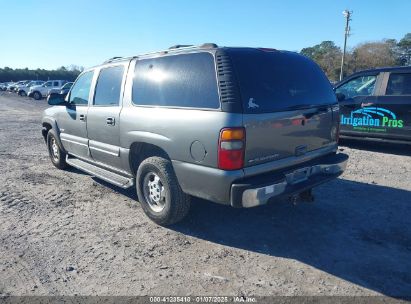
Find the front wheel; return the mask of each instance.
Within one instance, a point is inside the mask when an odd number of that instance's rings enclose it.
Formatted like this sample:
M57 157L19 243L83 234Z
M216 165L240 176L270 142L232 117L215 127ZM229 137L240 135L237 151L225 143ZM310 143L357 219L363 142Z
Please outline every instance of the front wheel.
M164 226L173 224L183 219L188 213L190 205L190 197L182 191L174 172L170 161L161 157L151 157L144 160L140 165L137 171L136 178L136 185L138 197L144 211L148 217L158 224Z
M58 144L58 143L54 134L53 134L49 131L47 135L47 145L50 158L53 165L59 169L64 169L68 167L67 163L66 162L66 153L62 150Z
M36 100L40 100L42 98L42 94L41 96L40 92L37 92L37 91L33 93L33 98Z

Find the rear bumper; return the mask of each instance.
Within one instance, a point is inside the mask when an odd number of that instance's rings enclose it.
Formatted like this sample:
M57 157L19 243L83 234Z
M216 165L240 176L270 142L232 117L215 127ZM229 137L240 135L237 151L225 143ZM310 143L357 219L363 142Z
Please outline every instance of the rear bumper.
M274 172L248 178L232 184L231 189L230 202L233 207L252 207L262 205L267 203L269 199L276 197L284 196L299 193L319 185L335 178L342 174L346 167L348 159L348 155L340 153L330 155L290 168L285 169L281 172L275 171Z

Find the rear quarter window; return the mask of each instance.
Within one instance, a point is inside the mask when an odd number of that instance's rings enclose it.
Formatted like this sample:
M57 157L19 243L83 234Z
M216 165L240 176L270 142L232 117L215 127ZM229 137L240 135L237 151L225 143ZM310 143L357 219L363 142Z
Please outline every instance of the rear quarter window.
M124 66L122 65L120 66L115 66L101 69L97 82L95 92L94 101L94 105L99 106L115 106L119 105L122 81L124 72Z
M132 102L137 105L196 108L215 109L220 107L217 84L214 60L213 56L208 53L195 53L187 54L175 55L157 58L139 60L136 65L132 93Z
M311 60L296 53L279 51L267 51L252 49L248 50L232 50L230 56L234 65L240 88L243 104L244 113L265 113L295 109L301 107L309 107L318 105L335 104L337 101L329 81L319 67Z
M386 92L386 95L395 95L399 96L404 95L411 95L411 73L391 73L388 80Z

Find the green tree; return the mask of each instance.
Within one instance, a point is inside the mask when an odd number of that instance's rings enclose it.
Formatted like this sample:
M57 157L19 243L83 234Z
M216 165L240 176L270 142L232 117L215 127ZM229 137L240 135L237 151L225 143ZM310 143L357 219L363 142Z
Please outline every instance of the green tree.
M355 47L352 53L351 65L353 72L365 69L377 68L378 67L393 66L397 64L395 53L393 47L392 41L383 41L379 42L374 42L364 43L359 45Z
M44 80L55 79L73 81L77 78L81 71L77 69L72 69L68 70L66 67L62 67L56 70L47 70L41 69L31 70L27 68L21 69L12 69L8 67L0 68L0 82L16 81L23 80Z
M324 41L312 47L303 48L300 53L314 60L323 70L329 79L334 81L338 79L339 75L339 67L341 59L342 53L340 48L336 46L333 41Z
M402 65L411 65L411 33L407 33L397 44L400 55Z

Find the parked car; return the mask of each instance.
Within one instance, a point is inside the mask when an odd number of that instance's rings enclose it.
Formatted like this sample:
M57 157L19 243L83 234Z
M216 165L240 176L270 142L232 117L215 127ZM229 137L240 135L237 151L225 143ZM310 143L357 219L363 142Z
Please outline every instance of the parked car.
M51 93L56 93L64 96L67 95L69 91L73 84L73 82L68 82L65 84L60 88L55 88L51 89L48 91L48 95L53 94Z
M8 84L6 90L7 91L11 92L14 91L15 88L17 84L17 82L12 82Z
M61 88L68 81L64 80L50 80L39 86L35 86L31 87L28 93L28 97L32 97L36 100L39 100L44 97L47 97L48 91L49 90L55 88Z
M31 82L31 80L25 80L17 82L13 90L13 92L17 92L16 93L19 91L20 87L26 86L27 84Z
M0 83L0 91L4 91L7 90L7 86L10 84L7 82L3 83Z
M13 86L11 86L9 90L12 92L16 92L16 91L18 87L26 84L27 83L29 82L26 80L22 80L24 81L19 81L13 84Z
M46 141L51 161L58 168L63 169L70 165L123 188L136 187L139 200L146 214L158 224L167 225L181 220L189 211L190 195L235 207L251 207L265 204L272 198L287 196L312 200L311 189L340 175L345 168L348 156L337 151L339 109L336 97L325 75L313 61L296 53L268 49L219 47L213 44L206 44L198 47L174 47L168 50L136 57L112 59L99 66L86 70L79 76L65 99L57 94L51 94L47 101L54 107L45 110L42 120L42 135Z
M37 86L41 85L45 83L44 81L37 80L35 81L30 81L27 83L22 85L18 85L15 90L18 94L18 95L23 96L27 96L29 91L32 86Z
M411 67L391 67L363 71L354 74L336 85L335 90L340 103L341 121L341 136L364 140L383 141L407 143L411 144Z

